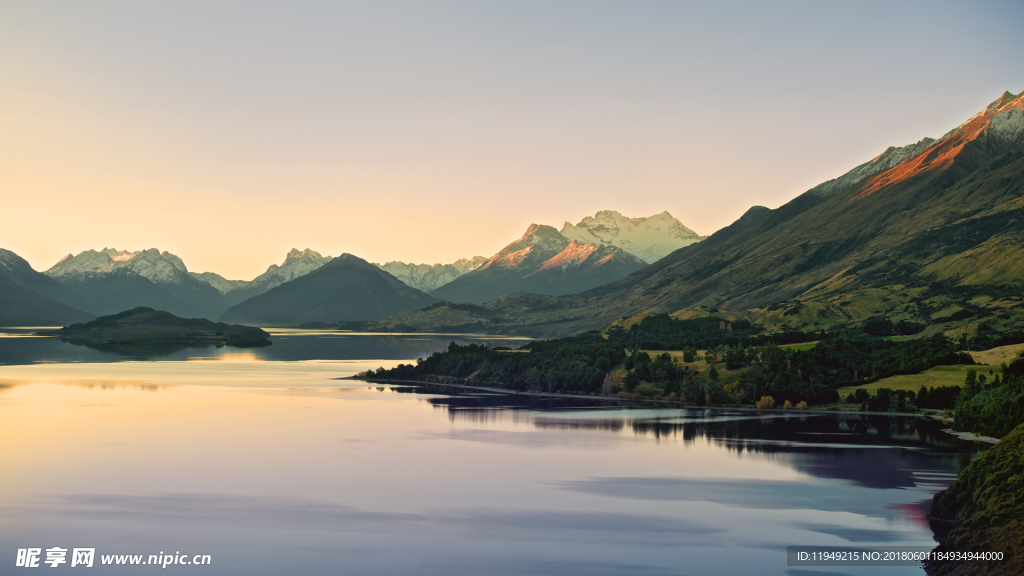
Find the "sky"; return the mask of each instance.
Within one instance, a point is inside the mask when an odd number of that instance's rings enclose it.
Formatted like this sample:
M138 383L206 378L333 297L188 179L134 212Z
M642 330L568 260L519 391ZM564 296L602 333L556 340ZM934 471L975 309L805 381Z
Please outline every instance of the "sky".
M133 250L155 247L181 256L190 270L250 280L295 247L333 255L348 252L372 261L447 262L475 255L489 256L519 237L531 222L560 226L608 208L636 218L667 211L704 236L732 222L754 204L773 208L879 154L889 145L904 145L949 131L1003 93L1024 91L1024 5L1018 2L644 2L558 1L422 2L0 0L0 247L12 250L43 271L67 254L108 247Z

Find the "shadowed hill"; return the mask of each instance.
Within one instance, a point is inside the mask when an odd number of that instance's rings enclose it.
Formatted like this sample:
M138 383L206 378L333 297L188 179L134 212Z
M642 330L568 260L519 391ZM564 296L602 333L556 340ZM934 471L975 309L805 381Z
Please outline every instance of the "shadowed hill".
M314 271L278 286L265 293L249 299L231 308L221 317L222 321L264 325L296 325L308 322L329 322L364 320L376 320L413 309L423 308L438 301L434 298L405 284L373 265L351 254L343 254Z
M96 316L83 311L79 307L84 303L81 297L47 276L34 270L28 262L9 250L0 249L0 326L42 326L61 325L88 320Z
M240 347L265 346L270 344L269 335L261 329L253 327L213 322L202 318L181 318L169 313L145 307L140 307L117 314L104 316L83 324L74 324L58 330L40 332L41 335L73 339L81 339L99 343L120 345L129 344L220 344Z

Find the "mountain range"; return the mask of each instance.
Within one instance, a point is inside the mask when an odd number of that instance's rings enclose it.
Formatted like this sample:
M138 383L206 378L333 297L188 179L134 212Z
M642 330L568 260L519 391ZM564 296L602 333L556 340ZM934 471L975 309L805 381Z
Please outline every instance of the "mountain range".
M373 264L406 284L424 292L430 292L477 268L488 260L481 256L475 256L470 259L460 259L450 264L416 264L393 261L382 264Z
M192 273L193 277L208 284L220 292L228 305L234 306L249 298L262 294L277 286L305 275L318 269L328 262L332 260L332 256L324 256L308 248L302 251L293 248L286 256L285 260L280 266L275 264L270 265L265 272L250 281L234 280L228 280L212 272L198 273Z
M106 315L141 306L150 306L179 316L216 318L228 308L222 295L210 285L191 276L181 259L169 252L150 249L132 252L105 248L99 251L87 250L75 255L69 254L44 273L80 296L82 309L94 315Z
M7 324L63 324L145 305L181 316L223 317L227 321L276 324L362 320L444 330L450 322L530 335L559 335L602 327L617 319L651 311L681 314L739 314L752 321L787 328L817 328L881 317L940 325L947 331L978 331L996 324L1024 329L1024 302L1019 294L1024 280L1024 96L1007 92L972 117L940 137L884 150L880 155L774 209L755 206L734 223L703 240L667 213L634 220L608 210L558 229L532 224L524 235L482 263L481 258L428 267L392 262L377 266L349 254L333 259L309 250L290 252L284 262L251 281L228 280L211 273L191 274L178 256L153 249L131 252L108 249L69 255L42 275L10 251L0 251L0 322ZM427 288L440 283L429 295L400 281L398 277ZM401 322L385 320L400 313ZM448 301L476 303L456 306Z
M925 139L903 148L889 148L877 157L773 210L756 206L731 225L628 276L579 294L559 297L511 294L486 303L491 326L508 331L545 335L567 334L603 326L616 319L648 311L673 312L700 307L710 310L744 311L755 321L820 328L880 316L944 325L949 330L974 330L993 323L1024 324L1024 306L1019 293L1024 280L1024 96L1007 92L973 117L937 139ZM458 321L466 324L465 310ZM407 325L416 322L406 314Z
M262 294L250 298L228 310L220 319L225 322L264 325L295 325L312 322L334 323L341 321L375 320L435 303L436 299L403 283L377 267L351 254L341 254L314 271L279 285Z

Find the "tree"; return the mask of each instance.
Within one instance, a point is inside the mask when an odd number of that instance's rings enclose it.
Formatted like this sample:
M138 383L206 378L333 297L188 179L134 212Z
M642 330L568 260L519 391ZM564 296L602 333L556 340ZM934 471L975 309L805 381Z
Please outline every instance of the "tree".
M632 371L627 373L623 380L623 384L626 390L632 393L636 389L639 384L641 380L640 375L636 371Z
M683 361L689 363L694 362L695 358L695 352L692 347L686 346L683 351Z

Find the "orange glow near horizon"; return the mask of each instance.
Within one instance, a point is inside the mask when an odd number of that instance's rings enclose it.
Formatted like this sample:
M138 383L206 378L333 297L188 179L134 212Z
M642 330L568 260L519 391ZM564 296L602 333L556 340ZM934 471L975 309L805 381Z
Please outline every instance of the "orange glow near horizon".
M42 272L70 253L107 247L133 251L154 247L180 256L192 272L212 271L230 279L252 279L295 247L334 256L347 252L373 262L449 263L461 258L493 255L534 223L562 226L607 208L635 218L667 211L703 236L733 222L753 205L776 207L894 146L942 134L1005 89L1020 90L1017 56L1024 48L1005 7L983 17L966 6L934 11L925 25L916 6L888 7L885 20L853 6L787 7L750 3L743 8L671 3L634 10L625 5L592 6L583 12L555 2L432 8L411 3L396 11L356 3L301 6L272 1L240 11L226 3L64 4L13 0L0 9L0 190L5 217L0 242ZM935 37L971 37L942 61L929 52ZM881 77L888 89L865 92L850 87L877 86ZM959 70L956 83L948 82L949 69Z

